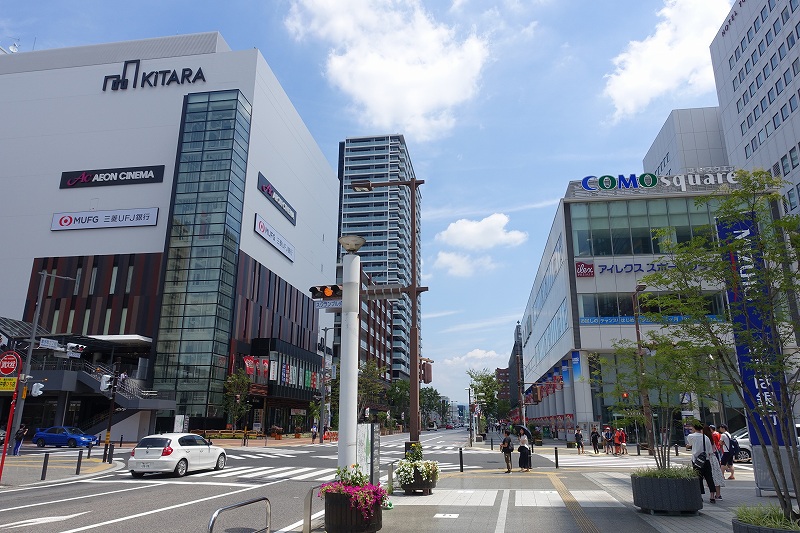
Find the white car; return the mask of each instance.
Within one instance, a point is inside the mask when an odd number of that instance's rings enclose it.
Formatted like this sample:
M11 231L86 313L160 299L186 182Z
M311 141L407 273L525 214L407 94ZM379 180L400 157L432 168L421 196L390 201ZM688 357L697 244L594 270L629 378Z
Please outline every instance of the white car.
M190 471L206 469L222 470L226 464L226 454L224 449L214 445L209 441L198 435L189 433L165 433L143 437L131 452L127 467L133 477L140 478L146 473L160 473L171 472L180 478Z

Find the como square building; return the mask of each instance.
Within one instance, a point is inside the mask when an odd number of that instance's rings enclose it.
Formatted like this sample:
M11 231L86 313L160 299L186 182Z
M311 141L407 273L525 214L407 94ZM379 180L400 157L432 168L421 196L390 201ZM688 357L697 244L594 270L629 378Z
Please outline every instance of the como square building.
M3 119L0 143L0 191L4 197L1 316L40 324L31 360L33 380L46 380L42 396L28 399L21 419L32 426L77 425L99 434L110 402L100 389L101 377L117 370L128 377L119 383L112 435L129 439L154 431L226 427L224 380L242 368L253 383L243 400L253 405L239 427L262 428L309 423L307 408L321 382L322 362L318 349L318 315L306 289L313 284L334 282L336 276L338 178L257 48L234 52L216 32L0 56L0 115ZM0 331L24 358L30 327L3 318ZM0 408L7 412L11 392L0 392Z
M638 281L647 273L671 267L661 259L662 251L659 237L654 237L654 231L669 228L671 241L684 242L699 234L706 234L714 223L714 202L699 206L695 205L696 196L721 194L738 184L731 167L690 168L685 174L658 176L652 173L596 176L570 182L564 198L560 201L521 324L525 382L529 393L537 386L539 402L526 408L527 419L542 428L546 435L573 441L575 428L579 426L586 436L594 426L616 425L615 400L608 395L614 388L614 345L617 340L635 341L637 317L643 337L650 328L660 328L635 315L635 292L645 290ZM709 314L725 317L724 294L718 290L708 290ZM699 415L713 417L712 411L717 406L701 405ZM737 422L735 410L727 408L725 420Z

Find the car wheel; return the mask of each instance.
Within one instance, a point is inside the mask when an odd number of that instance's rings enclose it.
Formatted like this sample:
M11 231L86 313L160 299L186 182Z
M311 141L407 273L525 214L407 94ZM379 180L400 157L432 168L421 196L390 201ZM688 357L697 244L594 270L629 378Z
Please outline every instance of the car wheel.
M45 442L43 438L41 438L36 441L37 446L41 448L45 447Z
M176 466L174 470L175 476L179 477L183 477L187 473L188 469L188 464L185 459L181 459Z
M134 478L141 478L145 475L144 474L143 472L139 472L131 471L131 476Z
M751 459L751 452L745 449L741 449L737 454L735 458L737 462L749 462Z
M220 454L217 459L216 464L214 469L216 470L220 470L224 469L226 462L226 458L224 454Z
M73 448L77 447L77 443L75 439L69 439L67 443L68 447Z

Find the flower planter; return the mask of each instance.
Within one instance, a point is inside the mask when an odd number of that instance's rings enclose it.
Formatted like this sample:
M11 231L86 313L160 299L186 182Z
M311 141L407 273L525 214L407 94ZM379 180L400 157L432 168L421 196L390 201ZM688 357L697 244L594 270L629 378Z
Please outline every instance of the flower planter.
M733 533L784 533L791 530L748 524L740 521L734 518L732 521Z
M276 440L281 440L282 438L282 434L273 433L269 436L272 438Z
M297 439L301 438L302 434L301 436L301 433L295 433L295 438Z
M369 519L365 519L360 510L351 506L349 495L340 493L324 493L325 505L324 515L325 531L329 533L359 533L378 532L382 527L382 509L379 503L376 503L373 514Z
M414 479L412 483L408 484L400 484L407 496L413 494L417 491L422 491L422 495L429 495L432 493L432 489L436 487L437 480L427 480L423 479L418 469L415 466L414 473Z
M646 512L690 513L695 514L704 507L697 479L643 477L632 475L631 482L634 505Z

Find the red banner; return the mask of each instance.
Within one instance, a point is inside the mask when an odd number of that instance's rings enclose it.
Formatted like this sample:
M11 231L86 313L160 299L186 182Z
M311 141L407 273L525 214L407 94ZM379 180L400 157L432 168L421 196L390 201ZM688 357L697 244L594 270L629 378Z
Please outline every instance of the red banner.
M269 359L267 358L262 358L261 361L261 366L262 376L265 377L268 375L269 365Z
M243 359L245 367L246 373L248 375L253 375L255 372L255 366L256 364L254 356L244 356Z

